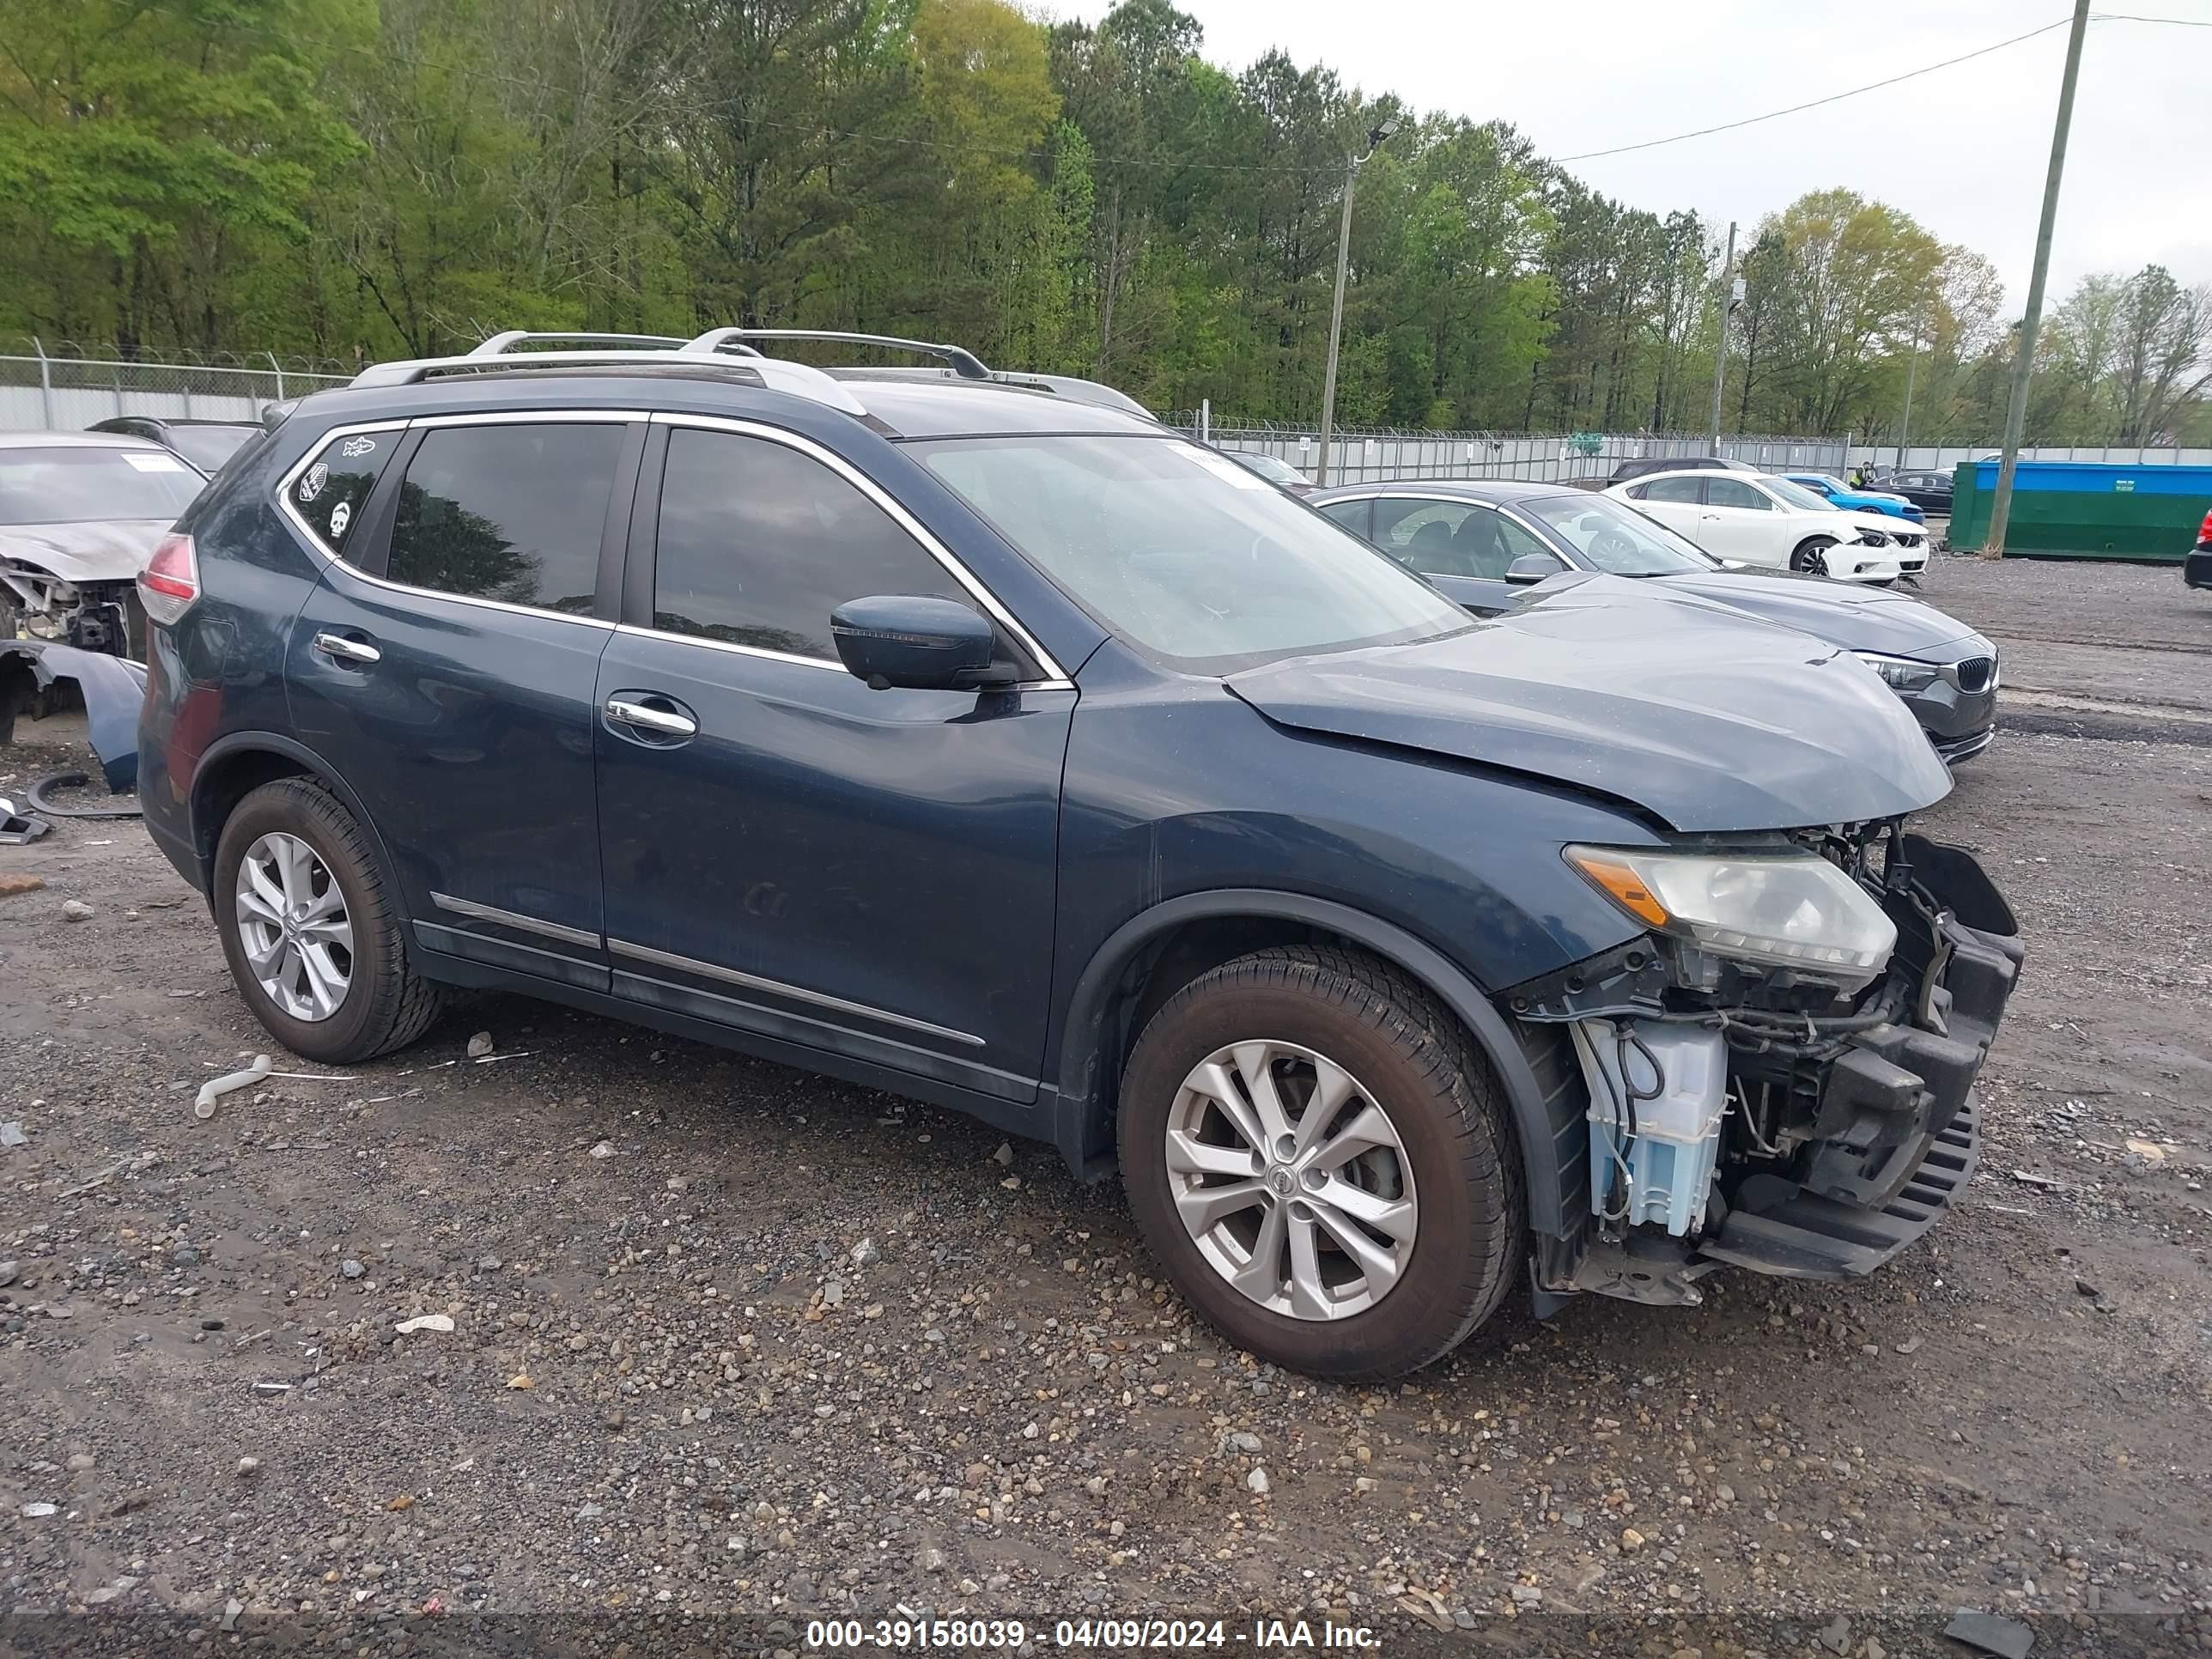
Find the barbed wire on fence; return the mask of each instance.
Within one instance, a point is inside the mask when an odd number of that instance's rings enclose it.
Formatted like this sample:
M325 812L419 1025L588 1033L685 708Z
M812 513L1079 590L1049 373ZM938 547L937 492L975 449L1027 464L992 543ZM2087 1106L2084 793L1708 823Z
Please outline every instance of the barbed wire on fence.
M191 368L349 377L360 367L335 357L268 352L208 349L183 346L119 343L112 340L85 342L49 336L0 333L0 356L43 357L57 362L137 366L149 368Z

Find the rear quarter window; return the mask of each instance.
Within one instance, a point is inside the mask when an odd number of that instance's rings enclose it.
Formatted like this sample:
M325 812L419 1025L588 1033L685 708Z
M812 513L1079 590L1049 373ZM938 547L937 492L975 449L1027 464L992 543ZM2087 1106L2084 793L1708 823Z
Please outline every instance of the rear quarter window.
M389 430L334 434L286 488L290 505L327 551L342 557L349 538L355 533L362 510L389 459L405 434L397 428Z

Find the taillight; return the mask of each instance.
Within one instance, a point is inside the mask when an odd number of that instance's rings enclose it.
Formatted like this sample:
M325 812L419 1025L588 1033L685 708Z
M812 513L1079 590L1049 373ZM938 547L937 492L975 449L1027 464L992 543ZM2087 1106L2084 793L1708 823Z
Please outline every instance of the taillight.
M165 537L137 580L143 607L152 622L173 625L185 612L200 594L194 544L189 535L179 533Z
M2199 536L2200 544L2212 546L2212 512L2208 512L2200 530Z

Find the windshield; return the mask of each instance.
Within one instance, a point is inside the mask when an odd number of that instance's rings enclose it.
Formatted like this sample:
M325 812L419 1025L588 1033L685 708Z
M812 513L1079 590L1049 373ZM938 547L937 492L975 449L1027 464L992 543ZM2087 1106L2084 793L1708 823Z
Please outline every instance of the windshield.
M1024 435L941 441L910 446L927 467L1105 626L1145 651L1194 672L1219 673L1269 659L1438 636L1471 625L1464 611L1377 550L1215 452L1174 438Z
M1555 539L1568 544L1588 568L1614 575L1638 577L1709 571L1717 568L1717 562L1665 526L1605 496L1578 493L1514 502L1512 510L1539 521Z
M211 424L201 426L173 426L168 430L169 442L185 458L210 475L222 467L259 428L253 426Z
M19 526L94 521L173 520L193 499L205 480L182 460L163 450L87 446L43 448L0 447L0 525Z
M1832 501L1784 477L1770 476L1761 479L1760 483L1781 499L1802 510L1842 511Z
M1271 455L1231 451L1231 459L1258 476L1278 483L1302 484L1307 482L1304 475L1288 463Z

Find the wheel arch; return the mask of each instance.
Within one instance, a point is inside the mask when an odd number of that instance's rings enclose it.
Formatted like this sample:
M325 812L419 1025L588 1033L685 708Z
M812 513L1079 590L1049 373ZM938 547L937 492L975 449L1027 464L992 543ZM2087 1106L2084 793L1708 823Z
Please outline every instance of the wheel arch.
M213 894L215 856L224 823L240 801L261 785L287 777L306 776L330 792L355 819L368 839L385 872L393 872L393 866L374 820L357 793L313 750L291 738L263 731L230 733L210 745L193 769L188 823L193 853L200 866L203 890ZM391 888L392 902L404 913L404 898L395 883Z
M1210 890L1164 901L1127 921L1098 948L1076 982L1062 1018L1057 1070L1056 1143L1078 1174L1095 1176L1111 1167L1114 1110L1123 1062L1150 1012L1196 975L1248 951L1324 934L1368 951L1419 981L1461 1020L1493 1067L1506 1094L1510 1128L1525 1173L1528 1224L1536 1233L1562 1236L1571 1228L1562 1198L1562 1136L1559 1091L1540 1085L1529 1048L1477 983L1443 955L1403 928L1346 905L1288 891L1241 889Z

